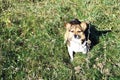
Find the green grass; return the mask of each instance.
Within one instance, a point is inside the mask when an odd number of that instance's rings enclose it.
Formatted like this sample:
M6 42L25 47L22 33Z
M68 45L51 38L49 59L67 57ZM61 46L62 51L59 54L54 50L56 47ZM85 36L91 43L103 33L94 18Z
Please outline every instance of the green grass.
M0 79L3 80L59 80L120 80L120 4L119 0L32 0L0 0ZM102 31L111 29L113 31L99 37L99 43L93 47L87 56L82 54L76 54L72 63L70 61L66 46L63 42L64 42L64 35L65 31L64 24L74 18L77 18L83 21L89 21L95 26L98 31L102 30ZM75 69L77 66L77 70Z

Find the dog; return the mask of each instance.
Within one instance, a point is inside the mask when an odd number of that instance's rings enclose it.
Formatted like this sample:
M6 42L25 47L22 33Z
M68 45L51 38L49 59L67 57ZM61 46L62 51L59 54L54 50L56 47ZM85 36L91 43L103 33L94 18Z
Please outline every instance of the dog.
M67 45L68 50L71 62L72 60L73 62L73 57L74 51L75 53L78 52L82 52L84 54L88 53L89 50L87 44L86 32L85 34L86 30L88 30L88 24L86 22L82 22L77 19L75 19L65 24L66 31L64 37L64 43L68 44Z

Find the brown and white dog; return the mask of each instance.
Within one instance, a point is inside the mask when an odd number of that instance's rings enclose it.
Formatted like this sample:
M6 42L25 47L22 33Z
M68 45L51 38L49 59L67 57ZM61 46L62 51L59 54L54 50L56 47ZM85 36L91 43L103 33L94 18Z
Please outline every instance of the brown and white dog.
M66 31L64 37L65 41L64 39L64 43L67 43L68 50L71 61L73 61L73 53L76 52L83 52L81 53L86 54L88 52L88 48L86 44L87 44L85 32L88 27L86 22L81 22L77 19L75 19L65 24Z

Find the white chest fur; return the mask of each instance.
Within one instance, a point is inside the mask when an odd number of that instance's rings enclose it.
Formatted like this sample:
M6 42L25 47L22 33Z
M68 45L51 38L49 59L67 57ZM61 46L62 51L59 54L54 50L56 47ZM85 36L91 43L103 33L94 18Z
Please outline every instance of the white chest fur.
M77 39L73 39L70 41L70 45L68 45L68 51L79 52L81 52L85 54L85 52L86 54L88 50L86 45L86 41L85 40L83 44L81 44L81 40Z
M73 60L73 52L83 52L81 53L86 54L88 52L88 48L86 44L87 44L87 41L84 41L83 45L81 41L81 40L73 38L70 42L70 45L68 45L68 51L72 62Z

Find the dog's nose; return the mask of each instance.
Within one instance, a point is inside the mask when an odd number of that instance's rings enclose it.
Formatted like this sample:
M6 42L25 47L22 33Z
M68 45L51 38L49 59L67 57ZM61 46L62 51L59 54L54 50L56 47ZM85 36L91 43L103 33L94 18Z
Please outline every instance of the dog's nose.
M80 36L78 35L74 35L74 38L79 39L80 39Z
M78 35L74 35L74 38L78 37L76 36Z

